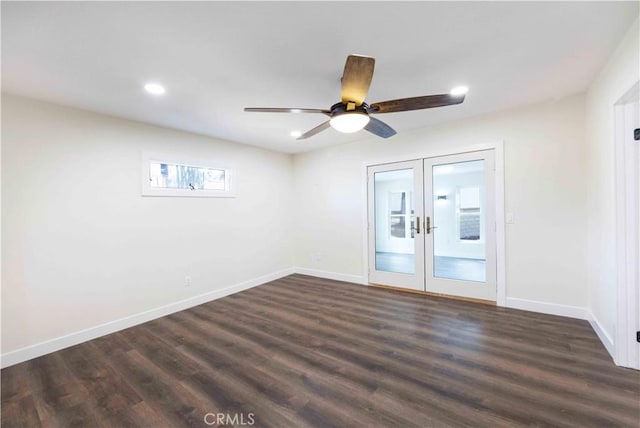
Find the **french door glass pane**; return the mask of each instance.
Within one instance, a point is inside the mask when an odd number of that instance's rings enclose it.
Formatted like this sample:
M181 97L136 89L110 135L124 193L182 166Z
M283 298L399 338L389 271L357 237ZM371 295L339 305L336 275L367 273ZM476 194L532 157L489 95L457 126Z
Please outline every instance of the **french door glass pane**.
M412 168L392 171L379 172L374 174L375 235L376 253L376 270L383 271L410 274L415 274L414 213L414 173Z
M486 206L484 160L470 161L433 166L433 218L432 222L434 245L434 276L440 278L481 282L486 282L485 217Z

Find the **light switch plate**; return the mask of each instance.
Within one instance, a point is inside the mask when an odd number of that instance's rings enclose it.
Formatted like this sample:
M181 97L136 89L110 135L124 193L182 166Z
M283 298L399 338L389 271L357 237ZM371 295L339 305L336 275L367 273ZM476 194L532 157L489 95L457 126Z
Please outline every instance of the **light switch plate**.
M506 215L506 223L509 224L514 224L515 222L515 216L513 212L507 212Z

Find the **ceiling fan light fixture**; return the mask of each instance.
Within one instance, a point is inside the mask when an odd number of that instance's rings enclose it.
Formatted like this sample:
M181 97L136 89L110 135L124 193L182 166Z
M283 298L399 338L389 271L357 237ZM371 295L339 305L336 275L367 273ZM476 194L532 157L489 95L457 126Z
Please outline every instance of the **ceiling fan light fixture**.
M343 133L354 133L364 128L369 122L369 117L366 113L355 111L357 112L348 112L336 115L333 116L330 120L330 125L336 130Z
M466 86L456 86L458 87L454 87L450 92L450 95L455 96L460 96L464 95L468 92L469 88Z

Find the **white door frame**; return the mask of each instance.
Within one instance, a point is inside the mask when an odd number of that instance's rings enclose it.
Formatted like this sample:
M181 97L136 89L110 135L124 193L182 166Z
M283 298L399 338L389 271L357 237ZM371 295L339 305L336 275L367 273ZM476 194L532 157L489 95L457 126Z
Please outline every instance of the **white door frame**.
M635 342L636 329L640 328L639 322L640 314L640 222L638 207L640 203L639 169L640 159L640 141L634 141L630 132L634 118L639 113L631 106L640 99L640 82L637 82L615 105L615 135L616 237L617 285L616 310L617 314L614 339L614 360L617 365L640 369L640 344Z
M368 254L369 248L367 224L368 220L368 198L367 173L368 167L376 165L443 156L493 149L495 156L495 210L496 232L496 263L497 267L496 280L496 306L506 307L506 266L505 233L504 162L504 145L503 141L492 142L447 149L440 149L421 152L411 155L402 155L363 162L361 166L361 195L363 199L362 210L362 241L363 245L362 249L363 271L362 276L364 283L368 284L369 271L370 267Z

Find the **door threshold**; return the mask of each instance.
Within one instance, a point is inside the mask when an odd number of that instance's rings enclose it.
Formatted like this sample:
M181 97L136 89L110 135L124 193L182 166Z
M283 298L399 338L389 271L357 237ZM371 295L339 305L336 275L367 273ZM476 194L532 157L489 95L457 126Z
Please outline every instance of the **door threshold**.
M367 284L372 287L388 290L422 295L425 296L429 296L440 297L449 299L454 300L464 301L492 306L496 306L496 301L472 298L452 295L425 291L392 286L371 283Z

